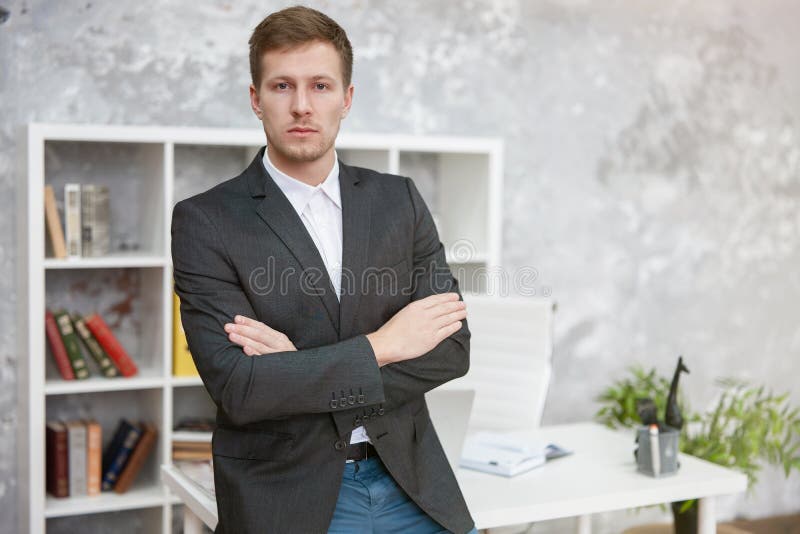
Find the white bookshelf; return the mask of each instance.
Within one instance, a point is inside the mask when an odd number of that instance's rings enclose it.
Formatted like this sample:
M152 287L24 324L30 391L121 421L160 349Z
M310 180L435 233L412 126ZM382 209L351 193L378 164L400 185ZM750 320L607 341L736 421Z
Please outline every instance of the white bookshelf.
M23 131L18 199L19 408L19 472L20 532L45 533L50 523L77 515L88 521L100 514L131 509L138 514L145 532L170 533L174 504L179 501L160 484L159 465L170 462L174 422L183 417L213 416L214 407L197 377L172 377L170 221L173 204L240 173L265 141L261 129L230 129L51 124L32 123ZM342 133L337 140L338 157L345 163L412 177L434 214L451 263L464 291L481 291L470 285L470 275L485 268L487 272L500 266L503 143L497 138L486 138ZM50 419L92 417L101 422L105 447L119 418L146 419L158 424L160 433L156 449L128 493L58 499L45 495L45 422ZM95 294L98 302L111 300L119 292L121 326L110 325L141 370L136 377L107 379L95 375L84 381L62 381L53 363L44 336L45 307L64 307L85 313L98 310L104 317L115 316L114 309L88 309ZM112 251L122 241L130 246L105 257L61 260L46 256L43 186L53 184L57 198L62 199L65 182L109 184L111 196ZM127 235L114 235L115 228L129 229Z

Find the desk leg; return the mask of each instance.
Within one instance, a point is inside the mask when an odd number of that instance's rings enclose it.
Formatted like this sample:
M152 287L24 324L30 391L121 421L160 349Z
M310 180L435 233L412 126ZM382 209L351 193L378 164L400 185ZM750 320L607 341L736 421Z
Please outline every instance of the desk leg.
M203 534L204 530L204 526L201 520L188 506L184 504L184 512L183 516L184 526L183 534Z
M591 520L591 515L582 515L577 517L577 534L591 534L591 529L592 525Z
M698 534L716 534L715 502L714 497L707 497L698 499Z

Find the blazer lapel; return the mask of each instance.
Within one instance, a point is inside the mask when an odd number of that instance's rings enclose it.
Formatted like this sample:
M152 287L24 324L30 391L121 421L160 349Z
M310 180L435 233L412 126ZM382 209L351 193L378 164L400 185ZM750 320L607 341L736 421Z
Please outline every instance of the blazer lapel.
M336 330L340 331L339 318L339 303L326 268L318 250L299 216L283 193L267 172L263 165L264 146L247 169L248 177L248 186L253 198L264 197L256 206L256 211L259 216L281 240L303 269L300 275L304 277L300 285L312 291L320 297Z
M370 234L370 216L371 212L368 194L359 184L359 178L356 170L340 162L340 184L342 205L343 249L342 265L342 291L340 309L340 339L347 339L352 336L355 318L358 311L363 282L363 273L367 266L368 258L368 246Z

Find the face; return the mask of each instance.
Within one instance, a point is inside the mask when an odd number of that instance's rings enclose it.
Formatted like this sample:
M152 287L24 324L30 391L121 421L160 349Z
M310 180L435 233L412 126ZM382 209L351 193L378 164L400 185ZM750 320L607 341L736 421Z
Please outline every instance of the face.
M291 49L270 51L265 53L262 59L262 74L261 87L257 90L251 83L250 92L252 109L262 122L270 151L270 157L276 164L280 162L292 164L309 163L328 157L333 158L334 142L339 130L340 123L349 111L352 102L353 86L343 87L341 59L332 44L326 42L314 41Z

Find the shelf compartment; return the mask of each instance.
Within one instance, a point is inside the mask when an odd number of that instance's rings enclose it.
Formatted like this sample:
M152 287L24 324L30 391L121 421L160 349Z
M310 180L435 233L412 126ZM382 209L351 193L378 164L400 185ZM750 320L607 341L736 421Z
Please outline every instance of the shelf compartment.
M256 146L187 145L178 144L174 145L174 166L175 172L173 197L175 203L205 191L224 181L239 175L249 166L260 147Z
M342 163L352 166L368 168L379 172L388 173L390 166L390 150L368 149L347 149L337 148L337 156Z
M160 375L163 371L164 331L165 325L172 325L163 317L164 269L159 267L124 269L58 269L45 271L45 306L52 311L62 308L85 315L96 312L101 316L138 367L143 377ZM45 378L48 383L61 379L48 345L45 357ZM101 376L98 367L87 351L83 351L92 376ZM76 385L71 387L79 389L84 386Z
M479 263L485 261L489 253L489 239L488 226L489 218L490 158L488 154L415 152L401 151L399 157L399 174L411 177L434 217L440 239L444 244L449 256L459 263Z
M45 141L44 146L44 160L45 184L53 186L57 202L63 206L65 183L72 183L107 185L109 189L110 211L110 254L129 252L144 256L164 255L164 216L165 212L164 159L165 149L163 143L138 143L55 141Z

